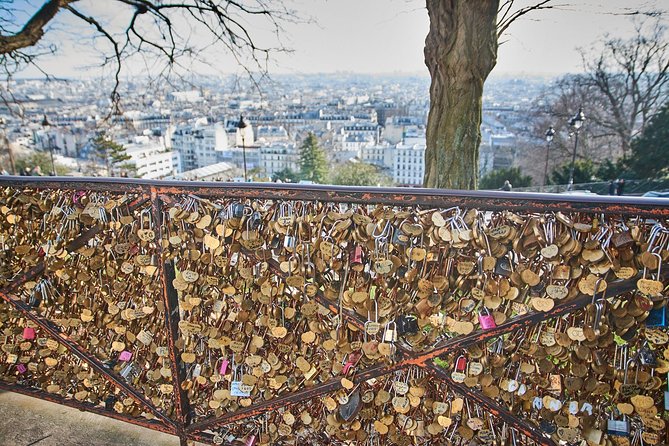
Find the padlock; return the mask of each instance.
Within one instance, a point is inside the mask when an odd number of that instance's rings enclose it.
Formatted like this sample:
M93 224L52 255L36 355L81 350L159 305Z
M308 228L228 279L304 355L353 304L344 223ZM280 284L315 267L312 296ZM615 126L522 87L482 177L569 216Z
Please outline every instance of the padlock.
M23 339L26 340L34 340L36 335L34 328L29 327L25 327L23 330Z
M254 434L247 436L245 443L243 444L246 446L255 446L257 439L256 435Z
M511 276L513 270L510 261L508 257L504 256L499 258L495 264L494 273L502 276L507 277Z
M17 371L21 374L25 373L27 370L26 366L23 364L19 363L17 366Z
M294 236L286 235L284 238L284 247L287 248L291 248L291 249L295 247L295 238Z
M395 319L398 335L413 335L417 333L419 328L418 323L417 317L412 315L400 315Z
M131 362L129 362L121 369L120 374L126 381L131 381L139 374L139 370L138 366Z
M261 214L257 211L255 211L251 214L249 224L250 229L255 231L256 230L261 226L262 222L262 218Z
M132 353L128 351L122 351L119 356L119 360L122 361L129 361L132 357Z
M222 359L221 364L219 369L219 373L220 375L224 375L226 374L229 363L229 361L227 358L223 358L225 359Z
M396 342L397 340L397 329L396 324L394 321L390 321L385 325L383 337L383 342L392 343Z
M403 246L407 245L409 241L409 237L400 229L396 227L393 233L392 242L393 245L398 245Z
M638 350L639 359L642 365L646 365L651 367L655 367L657 363L657 355L655 351L651 350L647 342Z
M117 400L115 396L113 395L109 395L104 401L105 410L113 410L115 404Z
M461 383L466 379L467 360L465 356L460 356L456 359L454 370L451 374L451 378L456 382Z
M238 367L234 365L233 369L233 373L231 385L230 390L230 395L234 397L250 397L250 389L248 389L249 386L244 385L242 381L238 379Z
M651 309L648 316L645 320L645 325L648 327L667 327L667 306L661 306L663 307Z
M664 406L665 410L669 411L669 378L667 381L667 389L664 393Z
M485 330L491 329L496 327L496 323L493 316L490 313L488 309L484 307L482 312L480 312L478 317L481 328Z
M618 420L614 419L613 412L610 417L607 421L607 434L614 436L621 436L628 437L630 433L630 422L625 415L622 420Z
M231 209L232 217L235 218L242 218L244 214L245 206L241 203L234 203L231 205Z
M339 414L342 419L347 422L354 418L360 411L362 407L362 403L359 391L357 390L350 395L348 395L348 400L346 403L339 405Z
M357 245L353 248L353 249L350 254L350 264L352 267L355 266L359 266L363 265L364 259L363 250L361 246Z
M196 378L200 376L202 371L202 365L198 363L194 366L192 374L193 378Z

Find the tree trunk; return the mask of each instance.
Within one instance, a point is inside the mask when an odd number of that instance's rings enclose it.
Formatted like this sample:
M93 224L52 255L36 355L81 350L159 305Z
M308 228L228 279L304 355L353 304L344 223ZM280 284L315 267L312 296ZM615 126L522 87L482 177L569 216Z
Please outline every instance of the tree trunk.
M424 186L433 188L476 189L478 172L478 153L481 136L480 132L483 86L486 79L496 63L498 43L497 28L497 14L500 0L426 0L430 21L430 27L425 46L425 62L430 72L432 80L430 91L431 102L427 125Z

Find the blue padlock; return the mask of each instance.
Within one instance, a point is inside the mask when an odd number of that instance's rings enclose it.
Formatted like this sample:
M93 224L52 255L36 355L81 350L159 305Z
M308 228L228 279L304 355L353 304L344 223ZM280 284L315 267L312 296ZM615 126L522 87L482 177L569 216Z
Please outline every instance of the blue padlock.
M656 309L650 311L648 316L645 321L646 327L667 327L667 317L666 313L667 309L665 305L663 307Z

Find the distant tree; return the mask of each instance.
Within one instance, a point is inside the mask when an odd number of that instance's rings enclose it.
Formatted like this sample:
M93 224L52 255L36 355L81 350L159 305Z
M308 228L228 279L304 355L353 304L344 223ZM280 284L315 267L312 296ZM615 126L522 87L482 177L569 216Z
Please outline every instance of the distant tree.
M31 170L38 166L43 174L47 174L52 171L51 159L48 153L44 152L35 152L28 155L18 157L15 161L16 170L17 174L25 172L27 168ZM62 176L70 173L70 169L62 164L56 163L55 164L56 175Z
M273 181L281 180L283 182L291 182L296 183L301 179L299 173L294 171L289 168L286 168L275 172L272 176Z
M630 156L623 162L635 173L637 178L657 178L666 177L669 173L669 102L667 102L659 113L651 119L649 124L641 135L632 142Z
M532 177L528 175L523 175L519 167L513 167L511 168L494 170L482 177L479 186L480 189L500 189L504 184L507 179L514 188L531 186L532 182Z
M121 167L127 161L131 159L122 145L117 143L112 140L103 132L101 132L91 141L92 145L92 149L91 156L92 156L102 162L105 166L107 172L107 176L113 176L115 166L116 167Z
M577 160L574 165L574 184L590 182L597 179L596 175L597 167L591 160L586 159L584 160ZM549 184L568 184L569 180L571 163L565 163L554 169L550 175Z
M311 131L306 138L300 149L300 173L301 179L311 181L315 183L324 183L326 179L328 170L325 152L319 146L317 137Z
M393 184L392 178L385 174L376 166L369 164L357 162L348 162L333 169L329 178L330 184L357 186L388 186Z

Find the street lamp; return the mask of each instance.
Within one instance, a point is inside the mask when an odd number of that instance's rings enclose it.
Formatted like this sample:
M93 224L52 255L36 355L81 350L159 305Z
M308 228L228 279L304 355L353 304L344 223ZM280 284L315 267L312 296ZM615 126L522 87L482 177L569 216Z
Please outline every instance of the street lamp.
M548 167L549 157L550 146L555 134L555 131L552 125L548 129L545 134L545 138L547 143L546 154L545 166L544 175L543 186L545 187L547 183L547 171Z
M240 131L242 142L243 156L244 182L248 181L247 178L246 151L245 153L245 140L244 129L248 126L242 114L240 117L237 127Z
M579 131L585 121L585 117L582 110L582 107L579 107L579 111L575 116L570 119L569 124L574 130L575 137L575 141L573 154L570 169L570 173L568 186L567 190L572 190L574 179L574 172L578 141Z
M46 115L44 115L44 117L41 123L42 126L47 133L46 135L48 140L48 149L50 153L51 165L52 169L51 170L51 175L55 175L56 173L53 152L53 147L51 142L51 138L48 132L51 126L48 120Z

